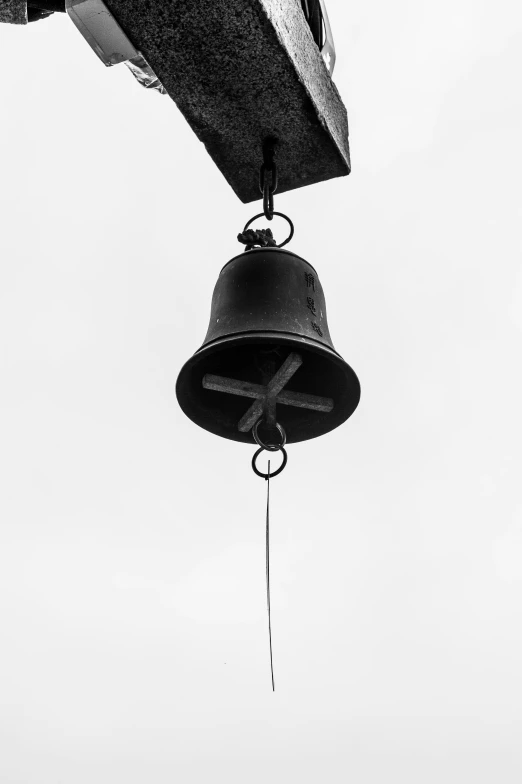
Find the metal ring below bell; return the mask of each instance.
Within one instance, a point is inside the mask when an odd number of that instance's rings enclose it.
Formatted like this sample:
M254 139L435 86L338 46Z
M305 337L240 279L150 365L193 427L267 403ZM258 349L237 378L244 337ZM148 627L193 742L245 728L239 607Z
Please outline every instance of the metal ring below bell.
M257 456L258 457L262 451L267 451L261 446L255 453L252 459L252 467L255 473L262 478L267 480L276 476L282 472L285 467L287 463L288 456L286 450L282 446L277 448L283 453L283 461L280 467L276 471L268 473L264 473L259 470L256 465Z
M276 422L275 426L278 430L281 436L281 444L277 445L269 444L265 444L259 437L258 432L258 428L263 419L259 419L252 428L252 432L254 439L258 445L264 450L272 452L277 451L283 449L286 443L286 433L284 429L280 424Z

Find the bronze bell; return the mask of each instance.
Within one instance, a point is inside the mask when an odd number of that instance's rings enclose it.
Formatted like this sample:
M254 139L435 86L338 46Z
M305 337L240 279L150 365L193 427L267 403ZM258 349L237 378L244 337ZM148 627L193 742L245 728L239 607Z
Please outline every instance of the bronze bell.
M310 439L328 432L343 423L354 411L360 399L360 384L353 370L334 349L329 333L323 291L316 271L309 263L294 253L277 247L253 248L236 256L223 267L213 293L209 327L203 345L184 365L178 377L176 391L179 404L188 417L206 430L226 438L252 444L252 416L245 430L247 414L257 398L262 405L264 393L279 370L297 357L288 382L273 400L271 425L276 421L285 429L288 443Z

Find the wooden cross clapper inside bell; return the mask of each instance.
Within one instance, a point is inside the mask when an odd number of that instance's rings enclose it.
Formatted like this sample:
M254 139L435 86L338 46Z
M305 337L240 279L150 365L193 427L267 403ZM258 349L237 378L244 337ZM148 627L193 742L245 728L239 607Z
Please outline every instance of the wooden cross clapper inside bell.
M287 443L302 441L322 435L339 426L353 413L360 400L360 384L354 371L334 349L328 329L324 294L316 271L309 263L294 253L276 246L248 250L235 257L222 268L213 293L209 327L203 345L183 366L177 379L176 392L180 407L192 421L211 432L232 440L253 444L252 429L259 421L268 433L278 422L285 431Z

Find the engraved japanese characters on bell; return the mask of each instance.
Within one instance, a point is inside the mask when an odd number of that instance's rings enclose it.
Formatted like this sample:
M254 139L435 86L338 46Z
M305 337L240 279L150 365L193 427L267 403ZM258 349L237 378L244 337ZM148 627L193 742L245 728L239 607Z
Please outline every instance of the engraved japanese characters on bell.
M315 292L315 276L311 273L305 271L304 275L307 288ZM317 311L314 298L311 296L306 296L306 305L313 315L317 317ZM319 337L323 337L323 333L321 328L319 324L315 321L311 321L311 325L314 330L319 336Z
M315 276L311 273L305 272L304 274L307 287L312 289L315 293Z
M314 299L308 295L307 300L307 306L314 316L318 313L317 312Z

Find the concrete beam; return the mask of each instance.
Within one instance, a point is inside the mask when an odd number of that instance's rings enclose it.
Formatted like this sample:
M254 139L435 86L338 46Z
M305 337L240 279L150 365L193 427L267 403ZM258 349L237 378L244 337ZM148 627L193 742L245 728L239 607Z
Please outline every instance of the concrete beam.
M279 177L278 193L348 174L350 169L346 110L312 36L298 0L130 0L104 0L134 44L143 54L239 198L245 203L260 199L258 177L263 141L270 137L277 139L276 155Z
M0 23L23 24L27 24L28 20L27 15L27 5L26 0L2 0L0 7Z

